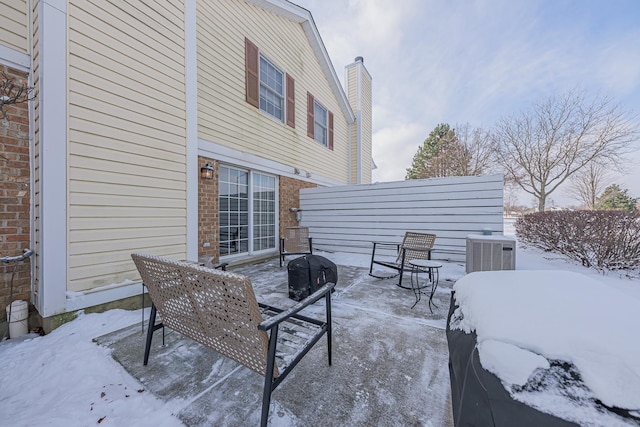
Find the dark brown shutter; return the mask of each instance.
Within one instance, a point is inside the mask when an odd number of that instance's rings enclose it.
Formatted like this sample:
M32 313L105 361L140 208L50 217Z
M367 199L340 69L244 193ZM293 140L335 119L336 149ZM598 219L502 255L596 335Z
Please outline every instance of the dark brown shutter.
M307 98L308 102L307 109L307 133L310 138L314 139L314 97L307 91Z
M329 111L328 116L329 114L329 119L328 128L329 126L328 135L328 148L331 150L335 149L334 148L334 117L333 113Z
M287 72L286 77L286 96L287 100L286 107L286 124L291 127L295 129L295 80Z
M245 75L246 97L246 101L258 109L259 106L259 52L257 46L246 38L245 39Z

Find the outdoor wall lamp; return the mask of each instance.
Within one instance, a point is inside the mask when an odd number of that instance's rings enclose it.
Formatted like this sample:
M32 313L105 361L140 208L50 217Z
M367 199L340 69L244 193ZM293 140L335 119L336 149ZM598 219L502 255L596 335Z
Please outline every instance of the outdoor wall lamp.
M202 179L213 179L213 174L214 170L213 166L209 163L205 163L207 164L200 169Z
M301 208L291 207L289 209L290 212L294 212L296 217L296 219L299 223L301 221L302 215L302 210Z

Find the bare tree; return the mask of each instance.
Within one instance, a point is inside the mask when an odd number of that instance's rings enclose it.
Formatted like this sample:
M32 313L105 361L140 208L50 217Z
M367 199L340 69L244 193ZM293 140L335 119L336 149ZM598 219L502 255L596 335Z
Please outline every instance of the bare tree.
M16 78L11 77L2 70L0 77L0 119L6 119L7 113L5 106L16 104L29 101L35 98L34 89L33 87L29 87L24 81L16 81Z
M612 181L609 171L611 165L606 165L595 161L590 163L582 169L576 172L570 179L569 194L575 199L582 203L588 210L594 210L596 206L596 202L598 197L603 191Z
M594 160L621 163L624 155L630 151L630 144L638 135L637 127L628 119L626 111L606 96L587 100L583 93L573 91L558 97L553 96L541 103L533 106L530 110L514 116L503 118L499 121L494 132L497 158L503 168L507 177L515 182L526 192L534 196L538 203L538 210L543 212L548 195L552 193L571 176Z
M470 128L469 124L456 125L456 135L461 147L465 148L459 152L460 156L459 161L463 176L475 176L485 174L491 172L493 165L494 156L493 137L490 131L485 130L481 128Z

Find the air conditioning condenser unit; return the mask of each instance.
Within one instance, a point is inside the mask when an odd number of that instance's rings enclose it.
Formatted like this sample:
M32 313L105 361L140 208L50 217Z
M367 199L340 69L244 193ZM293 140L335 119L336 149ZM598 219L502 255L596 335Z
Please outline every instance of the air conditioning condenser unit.
M466 239L466 272L469 273L477 271L486 271L515 270L516 260L516 241L514 237L498 235L468 235Z

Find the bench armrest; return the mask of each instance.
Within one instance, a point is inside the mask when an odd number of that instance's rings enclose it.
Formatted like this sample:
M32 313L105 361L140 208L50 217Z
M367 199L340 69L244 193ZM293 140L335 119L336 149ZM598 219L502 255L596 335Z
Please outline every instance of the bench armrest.
M265 331L269 330L280 323L295 315L303 309L317 301L328 293L330 293L336 285L335 283L328 283L309 296L295 305L270 318L265 320L258 325L258 329Z
M227 270L228 263L227 262L224 262L217 264L211 267L214 269L219 269L225 271Z

